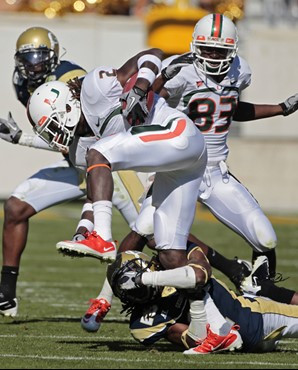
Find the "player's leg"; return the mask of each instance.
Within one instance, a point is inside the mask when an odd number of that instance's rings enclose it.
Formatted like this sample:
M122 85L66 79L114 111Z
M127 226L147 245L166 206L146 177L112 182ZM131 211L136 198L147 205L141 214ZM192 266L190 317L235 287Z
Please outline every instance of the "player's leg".
M276 235L270 222L261 209L258 203L243 185L231 175L227 173L223 176L222 171L219 166L206 169L205 180L201 185L199 201L206 205L215 216L223 223L245 239L252 247L254 251L254 257L261 255L266 255L269 260L271 273L272 277L275 273L276 265L275 249L277 242Z
M280 287L275 284L275 280L271 279L269 269L269 265L268 260L266 256L261 256L257 258L252 267L252 270L249 276L244 279L241 284L241 289L244 293L253 294L259 296L267 297L275 301L282 303L296 305L298 304L297 297L298 297L298 293L293 290L287 289L289 288Z
M145 126L134 128L127 132L120 133L100 140L90 148L87 158L88 164L88 197L93 201L94 219L94 234L89 241L79 243L88 255L88 250L95 250L94 256L104 259L115 257L116 248L112 240L111 230L112 212L112 197L114 186L111 170L115 171L132 169L136 171L147 172L152 172L156 170L160 172L180 170L189 167L195 177L201 165L197 165L202 155L206 156L204 139L188 119L176 119L171 121L171 128L157 125L153 127L156 133L152 134L152 126ZM204 167L206 159L204 156Z
M3 230L3 262L0 289L0 294L2 293L2 301L5 301L7 297L11 300L16 298L16 290L17 278L19 271L20 259L26 245L29 227L29 219L42 210L65 200L75 199L84 196L84 191L79 188L80 183L80 179L76 170L68 165L66 161L62 161L50 167L44 168L20 185L17 188L9 199L5 203L5 212ZM0 313L6 314L4 309L0 307Z

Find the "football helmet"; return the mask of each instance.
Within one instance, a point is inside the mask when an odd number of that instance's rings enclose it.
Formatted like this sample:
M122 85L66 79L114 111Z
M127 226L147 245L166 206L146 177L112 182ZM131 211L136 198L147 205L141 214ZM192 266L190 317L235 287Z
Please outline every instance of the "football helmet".
M194 29L191 45L191 50L193 53L195 58L194 65L200 70L209 75L221 75L226 74L229 70L238 50L238 37L237 30L233 22L225 16L220 14L209 14L198 21Z
M41 27L32 27L23 32L19 37L16 43L15 63L22 76L35 84L44 82L48 75L55 70L59 62L59 44L55 35L50 31Z
M51 148L64 151L67 150L73 139L75 131L81 116L80 101L73 98L72 94L69 88L65 83L58 81L51 81L40 86L36 89L28 101L27 110L27 115L35 133L45 141Z
M119 280L123 273L130 271L135 271L139 273L155 271L156 267L155 262L147 255L138 251L126 251L118 254L115 261L107 267L107 278L115 296L119 298L124 305L133 306L147 303L159 297L160 295L160 289L158 288L143 285L134 289L128 290L121 289L119 282Z

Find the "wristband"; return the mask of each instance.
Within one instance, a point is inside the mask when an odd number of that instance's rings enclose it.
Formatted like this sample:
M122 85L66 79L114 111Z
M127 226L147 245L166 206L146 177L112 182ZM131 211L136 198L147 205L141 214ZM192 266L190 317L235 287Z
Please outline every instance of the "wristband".
M162 64L161 60L157 57L153 55L149 54L146 54L142 56L138 59L137 66L138 64L138 69L140 69L144 63L149 62L153 63L158 69L158 73L160 72L162 65Z
M154 72L149 68L145 67L141 67L139 70L137 77L137 79L140 78L147 79L145 80L149 81L150 85L152 85L156 78L156 76Z

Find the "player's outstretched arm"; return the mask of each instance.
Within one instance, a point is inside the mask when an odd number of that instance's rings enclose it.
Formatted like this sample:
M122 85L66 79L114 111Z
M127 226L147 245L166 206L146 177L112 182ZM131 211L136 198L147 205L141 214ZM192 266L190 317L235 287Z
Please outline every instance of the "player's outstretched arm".
M53 151L57 151L48 146L48 144L46 143L35 134L28 134L23 132L13 118L10 111L8 114L8 120L0 118L0 138L10 143L16 144L24 146Z
M262 104L255 104L239 101L237 108L233 117L237 121L248 121L266 118L272 117L280 115L287 116L297 111L298 109L298 94L295 94L287 99L283 102L279 104L274 105Z

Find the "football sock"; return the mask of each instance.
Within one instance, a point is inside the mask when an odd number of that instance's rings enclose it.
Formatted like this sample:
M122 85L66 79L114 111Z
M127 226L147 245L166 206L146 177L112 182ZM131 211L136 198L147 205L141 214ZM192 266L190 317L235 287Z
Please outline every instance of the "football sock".
M286 288L276 286L271 280L266 280L268 281L263 281L260 283L261 289L257 294L258 296L262 296L267 297L273 300L281 303L290 304L295 293L296 292Z
M210 325L210 328L212 332L218 335L222 336L226 336L230 332L232 325L232 323L228 321L223 317L219 311L210 295L209 296L208 292L204 298L205 308L207 316L207 320Z
M113 292L109 283L107 279L105 279L102 289L100 293L97 298L98 299L103 298L107 300L110 304L112 303L113 293Z
M269 270L270 278L274 278L276 274L276 253L275 249L273 249L266 252L259 252L253 251L252 260L253 263L255 261L257 257L261 256L265 256L268 258L269 266Z
M3 294L6 295L11 298L15 298L16 296L16 287L19 270L19 268L17 267L8 266L4 266L2 267L1 276L1 280L0 289Z
M111 225L112 221L112 202L110 201L98 201L94 203L93 202L94 222L94 229L101 238L107 241L112 241Z
M204 301L200 300L191 301L190 299L190 309L189 311L191 320L188 328L187 335L195 341L202 341L206 338L207 334L207 316L206 314Z
M241 270L241 266L235 259L231 260L226 258L222 255L210 247L208 249L207 257L212 267L215 268L220 271L229 278L231 279L238 274Z

